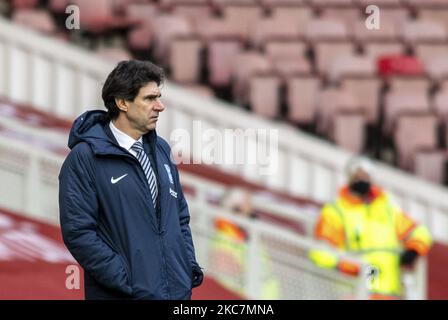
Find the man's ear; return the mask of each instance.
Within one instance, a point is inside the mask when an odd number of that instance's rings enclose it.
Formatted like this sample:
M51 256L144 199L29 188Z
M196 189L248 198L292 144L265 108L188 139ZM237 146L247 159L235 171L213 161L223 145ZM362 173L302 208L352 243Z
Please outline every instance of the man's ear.
M117 98L116 97L115 102L118 108L122 111L127 112L129 107L127 101L125 99L121 98Z

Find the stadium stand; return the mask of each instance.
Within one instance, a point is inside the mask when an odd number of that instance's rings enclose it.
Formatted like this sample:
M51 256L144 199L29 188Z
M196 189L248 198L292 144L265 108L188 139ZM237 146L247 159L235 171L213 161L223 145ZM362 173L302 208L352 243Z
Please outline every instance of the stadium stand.
M440 262L446 261L448 196L446 189L433 183L446 183L447 121L444 117L447 66L444 56L447 44L446 13L448 9L445 1L377 1L382 10L382 29L369 33L362 26L366 0L265 0L227 1L221 0L95 1L95 14L102 12L100 20L88 15L81 20L81 30L65 30L65 5L92 6L92 1L22 1L1 3L8 21L0 17L0 95L4 97L0 105L0 132L1 176L12 184L0 194L0 206L49 223L57 223L56 183L58 169L67 150L65 146L68 122L85 109L102 106L98 89L115 61L130 57L153 60L168 69L170 81L163 90L168 108L159 126L159 133L168 138L174 129L184 129L196 139L194 120L200 119L204 127L278 130L279 153L274 161L280 164L276 175L261 175L261 171L271 169L260 164L235 166L220 164L209 167L188 164L181 166L191 207L198 213L192 224L201 260L207 262L209 234L205 225L221 215L246 227L255 238L268 245L266 250L273 258L284 298L361 298L363 293L357 289L356 279L346 279L337 274L313 273L310 266L299 259L311 244L308 237L321 202L330 200L343 179L343 166L352 153L364 152L414 173L432 182L426 182L377 162L378 181L386 187L412 216L428 224L438 243L430 254L428 269L424 260L410 277L415 287L408 290L408 298L446 297ZM255 193L263 191L258 201L260 221L252 224L201 198L212 190L221 190L235 185L248 187ZM260 273L246 271L257 263L257 258L251 258L243 277L230 279L244 288L242 296L259 299ZM206 281L210 284L202 298L221 285L213 281L221 276L212 270ZM258 257L257 244L249 243L251 257ZM202 155L195 149L186 155L190 160ZM300 284L319 283L305 293ZM224 298L235 293L220 289ZM214 100L213 95L232 103ZM321 137L346 150L324 142ZM429 275L427 295L425 276ZM335 282L343 283L342 289L335 286Z
M297 105L292 106L288 95L289 79L299 74L323 79L319 90L331 90L348 77L357 76L371 77L375 85L366 85L369 99L360 99L356 89L350 88L364 105L358 107L364 111L363 131L366 135L366 143L357 149L392 164L400 165L399 147L394 144L395 116L399 112L424 108L431 112L440 107L429 102L441 93L440 84L448 71L443 58L447 47L446 13L448 9L446 2L396 1L375 1L381 7L381 29L372 31L364 26L366 1L200 1L64 1L36 1L11 1L9 15L13 21L23 24L40 32L71 41L82 46L95 47L102 56L113 61L131 57L150 59L162 64L170 71L171 79L177 83L195 86L249 109L266 118L286 121L338 144L329 130L320 130L327 117L326 113L312 113L307 105L302 113ZM411 74L428 78L429 87L416 93L415 98L390 86L389 76ZM61 7L74 3L83 12L79 36L70 35L61 20ZM259 88L273 84L270 102L264 105L265 91ZM444 143L439 139L434 149L444 149ZM102 42L108 43L116 48L107 49ZM393 149L393 158L383 156ZM378 147L378 132L382 132L381 143ZM447 182L445 170L440 183ZM401 168L411 170L408 165Z
M208 1L112 1L102 0L94 4L87 1L50 1L48 7L37 1L12 2L10 13L12 20L44 33L60 37L82 46L95 47L102 56L113 61L134 56L154 60L168 68L172 81L200 88L249 109L263 117L288 122L319 136L344 146L343 140L335 139L330 130L320 130L328 120L326 113L312 112L310 108L319 110L319 106L303 106L303 113L298 104L291 106L291 97L287 95L290 79L300 74L321 79L320 91L334 90L349 77L360 76L371 78L371 83L364 86L369 99L360 99L359 91L352 87L351 92L363 105L357 107L364 110L363 131L366 135L366 142L356 149L393 164L400 165L399 147L394 144L395 116L399 113L423 108L433 113L440 105L432 105L433 97L441 94L440 84L447 73L444 56L447 47L446 12L448 8L444 2L394 1L376 1L381 8L381 29L372 31L364 27L366 1ZM68 33L61 21L61 7L72 3L79 6L81 12L95 12L92 19L84 13L78 38ZM390 85L390 76L410 74L428 79L429 86L416 92L417 96L412 96ZM259 87L274 85L270 95ZM439 138L434 149L444 149L443 141ZM108 43L119 48L105 49L103 42ZM440 183L447 183L445 170ZM393 157L382 156L393 149ZM270 96L270 102L263 103L265 95ZM347 110L337 109L336 114ZM401 168L411 170L408 165Z
M306 236L311 234L313 225L318 213L319 203L270 190L258 184L251 183L244 179L203 165L187 165L181 164L182 180L192 210L196 213L193 217L192 224L199 252L207 249L205 238L210 237L200 226L200 220L208 216L198 215L205 210L198 201L201 198L209 203L206 208L207 212L216 211L230 219L234 218L225 214L216 206L224 190L232 186L236 186L246 188L254 193L254 202L260 221L281 227L283 238L289 229L294 234ZM20 299L78 299L83 297L80 291L67 291L62 285L66 282L52 276L54 272L63 273L67 263L46 260L45 256L47 247L34 240L34 247L30 245L23 247L24 243L22 238L22 245L4 239L11 239L11 229L5 221L14 220L16 225L22 225L24 220L37 225L34 229L42 233L43 237L48 237L57 244L62 255L69 253L61 245L59 229L42 221L53 221L57 213L57 207L46 207L45 216L40 216L38 220L17 215L6 209L1 210L1 232L0 241L8 248L14 248L16 256L0 264L5 283L9 284L16 289L4 295L5 298ZM63 135L53 139L53 144L59 144L59 149L52 148L48 141L47 130L69 130L70 122L43 114L25 106L18 106L4 100L1 114L10 121L15 121L13 127L20 131L33 130L34 141L29 139L30 135L22 139L16 136L7 136L17 148L23 143L30 147L46 150L45 157L48 157L48 151L58 155L61 162L68 149L61 147L65 140ZM283 298L317 299L332 298L354 298L348 289L341 290L329 283L321 282L320 286L315 285L315 291L310 291L308 283L315 283L316 277L309 278L303 277L308 272L304 264L298 264L293 270L283 270L289 277L281 277L280 282L286 286L281 288L286 294ZM220 275L212 272L205 282L205 286L195 292L194 299L219 298L235 299L240 297L214 280L215 276L218 280ZM57 170L49 170L48 163L43 170L44 175L42 182L48 190L49 186L53 193L57 193ZM31 281L32 288L23 290L23 281L31 276L29 266L38 264L41 282L35 280ZM429 257L429 268L438 269L437 265L433 266L431 262L446 259L446 251L440 250L444 245L438 244L438 254ZM439 279L440 270L429 275L429 297L441 295L440 290L431 290L433 284L439 286L432 278ZM285 240L269 238L269 243L275 242L278 249L293 245L292 234ZM10 185L13 191L17 185L17 179L9 177ZM18 163L18 158L14 157L17 166L27 166L26 162ZM279 268L286 257L278 257ZM320 294L322 290L333 290L326 295ZM239 278L233 280L245 282L250 280ZM27 201L17 201L16 204L25 204ZM5 172L3 163L1 172L3 177ZM38 144L39 138L47 143ZM42 191L43 186L34 186ZM245 226L245 221L236 220ZM2 204L10 202L3 199ZM13 152L14 148L10 147L9 152ZM306 295L300 288L306 289ZM287 241L282 244L277 241ZM227 271L225 266L221 271ZM0 136L5 137L3 131ZM8 165L8 170L13 169ZM7 160L3 157L3 162ZM204 183L205 178L208 182Z

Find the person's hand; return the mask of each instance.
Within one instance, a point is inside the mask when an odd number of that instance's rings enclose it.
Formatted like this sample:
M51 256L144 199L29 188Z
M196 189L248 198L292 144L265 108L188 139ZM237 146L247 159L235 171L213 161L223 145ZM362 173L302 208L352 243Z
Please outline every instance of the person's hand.
M415 250L409 249L403 252L400 257L400 265L403 266L411 267L414 265L415 261L418 256L418 254Z
M204 275L203 274L202 269L198 266L194 266L193 269L193 275L192 284L193 288L197 287L202 284Z

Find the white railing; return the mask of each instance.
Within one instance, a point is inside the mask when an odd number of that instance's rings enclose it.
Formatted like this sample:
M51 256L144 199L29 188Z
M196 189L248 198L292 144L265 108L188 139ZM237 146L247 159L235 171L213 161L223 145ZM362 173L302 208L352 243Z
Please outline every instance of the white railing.
M111 68L111 64L81 49L47 37L42 36L29 29L11 24L0 16L0 95L5 95L14 101L28 103L45 111L61 116L71 118L75 115L80 113L86 108L101 105L101 85Z
M344 276L334 271L317 269L307 258L308 250L319 245L311 240L283 228L237 216L220 207L207 202L207 194L225 191L225 186L187 174L182 174L182 184L187 185L195 190L195 196L187 196L192 216L191 222L198 259L208 274L220 282L226 277L228 284L228 274L233 267L226 264L217 265L212 255L219 252L219 247L214 246L216 235L213 228L215 219L219 217L236 223L248 232L248 242L244 246L245 257L238 273L233 275L230 280L239 288L238 293L250 299L262 299L263 286L266 278L265 268L259 267L269 263L269 275L277 287L279 299L337 299L341 298L362 299L367 297L363 276L355 278ZM0 206L30 215L53 224L58 224L58 173L65 157L37 148L31 148L27 142L15 141L0 136L0 178L4 187L0 195ZM231 239L226 239L234 247L242 244L232 243Z
M273 161L278 164L275 174L267 175L258 174L266 167L263 163L232 165L215 164L222 169L237 174L251 181L258 182L274 189L322 202L332 200L337 189L344 181L343 169L351 155L328 143L303 133L290 126L265 120L243 111L233 105L211 99L200 97L180 87L168 82L163 89L164 100L168 108L159 121L159 133L169 140L174 129L186 129L192 136L190 141L197 143L202 141L201 132L194 132L193 121L200 120L202 128L229 129L276 130L279 136L278 143L278 155ZM93 54L68 44L44 37L24 28L13 25L0 17L0 93L16 101L28 103L56 115L72 119L84 110L101 106L100 89L103 81L114 66L97 57ZM448 194L447 189L424 181L406 173L376 162L376 180L395 195L399 204L414 217L427 224L438 241L448 242ZM191 156L196 159L201 158L200 149L192 147ZM266 138L260 135L251 140L262 140ZM224 149L224 154L233 151Z
M357 278L346 277L334 271L317 269L307 258L308 250L320 246L309 237L299 235L285 228L255 220L249 220L231 213L219 205L214 205L209 202L210 195L222 196L226 189L224 185L182 172L181 177L182 185L194 190L194 196L187 196L191 214L191 227L193 231L198 259L210 275L220 281L224 277L233 284L232 289L239 288L239 293L251 299L259 299L266 276L261 267L269 259L271 277L278 287L280 292L278 298L287 299L326 299L349 298L361 299L366 297L365 283L362 274ZM55 224L59 223L58 196L58 175L65 156L55 154L50 151L34 147L29 142L13 140L0 136L0 180L2 184L0 195L0 206ZM231 267L223 265L219 268L214 264L213 253L217 249L213 245L216 236L213 230L213 223L217 217L224 218L237 224L247 230L249 242L243 248L245 254L244 267L228 279ZM259 196L254 203L254 207L305 224L308 231L315 222L299 210L294 213L290 206L269 203L268 199ZM426 263L421 261L416 271L406 276L409 298L424 299L426 290Z
M309 238L305 238L282 228L259 221L237 216L219 207L214 207L204 203L200 204L194 199L189 199L189 205L195 213L198 222L193 221L191 225L196 246L198 259L208 273L224 285L236 291L249 299L261 299L265 298L276 299L367 299L367 292L364 278L362 274L354 278L343 275L335 271L317 268L308 258L309 249L314 249L319 245ZM223 218L236 224L247 231L248 243L235 242L230 239L218 237L215 232L212 224L216 218ZM227 254L218 246L224 242L224 247L230 246L237 251L242 250L241 255L236 257L235 261L223 261L219 259Z

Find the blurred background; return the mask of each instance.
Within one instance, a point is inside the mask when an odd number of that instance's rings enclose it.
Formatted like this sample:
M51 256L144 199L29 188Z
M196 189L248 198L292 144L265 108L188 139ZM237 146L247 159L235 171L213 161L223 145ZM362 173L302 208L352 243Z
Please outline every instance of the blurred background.
M68 153L67 140L72 121L85 110L103 108L101 89L107 75L119 61L130 59L149 60L165 68L168 80L162 89L162 100L167 107L158 124L157 133L169 141L173 130L184 129L191 134L180 157L185 160L201 159L201 133L194 131L193 121L200 121L202 128L272 130L278 134L275 174L261 174L263 163L180 163L181 180L188 198L192 228L198 259L206 274L204 284L193 292L193 299L361 299L366 297L365 275L351 276L334 270L318 269L308 258L308 251L320 246L313 234L322 205L333 200L345 180L344 167L354 154L363 154L373 159L376 182L390 192L406 213L429 228L435 242L428 255L402 274L405 299L448 299L448 278L445 274L448 257L448 179L447 161L448 141L448 0L72 0L0 0L0 283L0 299L83 299L82 282L79 290L66 289L66 266L76 263L63 245L58 226L58 175L61 164ZM379 8L378 29L370 30L366 24L368 4ZM248 145L270 141L259 131L248 139ZM222 149L223 154L232 154L234 149Z

